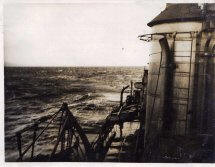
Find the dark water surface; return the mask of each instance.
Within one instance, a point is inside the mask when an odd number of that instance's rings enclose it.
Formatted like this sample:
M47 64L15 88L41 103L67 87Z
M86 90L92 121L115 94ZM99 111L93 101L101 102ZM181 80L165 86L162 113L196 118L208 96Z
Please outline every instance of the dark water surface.
M14 161L18 156L17 146L16 142L15 133L20 130L32 124L40 118L55 113L61 106L63 102L67 102L71 111L77 118L79 122L86 132L89 139L91 142L95 137L97 131L107 115L118 103L120 95L119 93L122 87L130 84L130 80L136 81L140 81L143 73L143 68L139 67L77 67L61 68L52 67L48 68L36 67L5 67L5 155L6 161ZM50 153L56 140L57 131L57 127L53 125L41 138L37 143L37 147L35 148L36 154L43 153ZM31 134L26 134L23 144L25 147L30 141Z

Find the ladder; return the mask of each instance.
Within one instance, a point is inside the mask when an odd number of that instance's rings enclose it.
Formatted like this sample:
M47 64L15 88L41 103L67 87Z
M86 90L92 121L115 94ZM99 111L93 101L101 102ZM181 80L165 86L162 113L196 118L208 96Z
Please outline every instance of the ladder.
M127 143L125 136L123 137L119 137L115 138L111 144L105 158L106 163L107 162L132 162L132 156L129 150L130 145L128 144L130 143Z
M173 75L181 78L186 77L188 77L188 84L187 82L188 87L175 87L173 82L173 87L172 91L176 90L181 91L181 90L186 92L187 96L185 97L181 97L173 96L171 99L172 105L177 105L178 107L181 106L185 106L186 110L185 112L186 116L186 118L184 119L178 119L178 117L176 117L177 122L185 122L185 127L184 134L187 135L189 129L188 124L188 120L190 101L191 97L190 99L191 79L192 62L193 44L193 35L191 31L190 33L191 39L187 40L175 40L174 38L173 45L173 53L172 53L174 58L189 58L189 66L188 71L181 71L179 72L173 71ZM189 41L190 43L190 54L186 56L176 55L174 54L178 51L175 51L175 42L177 41ZM177 101L175 104L172 100ZM177 125L178 124L175 124L175 129ZM178 112L180 112L179 110L178 108ZM174 132L177 133L177 131ZM177 113L176 116L178 115ZM187 52L189 52L188 50Z
M173 91L177 89L178 90L183 90L187 91L187 96L185 97L178 97L174 96L168 99L172 102L173 105L184 105L186 108L186 119L182 120L177 119L177 121L184 122L185 122L185 135L187 134L188 126L188 117L189 111L190 95L191 73L192 63L192 59L193 47L192 49L193 43L193 32L189 32L191 37L191 39L187 40L175 40L177 33L175 33L175 36L173 42L172 54L174 58L178 57L189 58L189 67L188 71L184 71L180 72L173 71L173 75L175 76L176 75L179 77L188 77L188 87L177 87L173 86L172 92ZM153 93L151 92L146 93L149 94L154 97L150 113L149 122L149 126L147 134L149 134L151 129L151 123L153 118L154 108L155 103L157 95L158 86L160 78L160 72L162 64L162 52L156 52L149 55L156 54L161 54L160 63L159 61L159 66L156 83L155 90ZM175 53L175 42L178 41L190 41L190 55L188 56L179 56L181 55L176 56ZM172 101L174 100L178 102L177 103L173 103ZM181 103L182 100L185 103ZM176 123L175 126L176 128ZM174 83L172 84L174 85Z
M116 137L118 138L115 138L110 147L105 158L105 161L108 162L120 162L120 154L122 151L123 144L124 140L124 138Z

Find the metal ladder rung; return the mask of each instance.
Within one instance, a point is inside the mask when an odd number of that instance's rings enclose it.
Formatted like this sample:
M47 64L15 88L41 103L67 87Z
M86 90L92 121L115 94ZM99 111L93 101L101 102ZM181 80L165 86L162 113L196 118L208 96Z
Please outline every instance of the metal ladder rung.
M148 91L147 94L148 95L154 97L159 97L161 95L157 93L155 94Z
M190 58L190 56L172 56L175 57L181 57Z
M160 75L160 73L149 73L149 75Z
M177 87L173 87L173 89L183 89L188 90L189 88Z
M179 75L176 77L190 77L186 75L187 76L183 75Z
M174 40L177 41L181 42L188 41L193 41L191 39L189 40Z
M187 101L189 98L176 97L173 97L168 99L177 100L182 100Z
M134 120L131 122L140 122L140 120Z
M188 120L181 119L177 119L178 122L186 122Z
M174 105L182 105L186 106L188 104L178 103L171 103Z
M175 72L173 73L180 74L190 74L190 72Z

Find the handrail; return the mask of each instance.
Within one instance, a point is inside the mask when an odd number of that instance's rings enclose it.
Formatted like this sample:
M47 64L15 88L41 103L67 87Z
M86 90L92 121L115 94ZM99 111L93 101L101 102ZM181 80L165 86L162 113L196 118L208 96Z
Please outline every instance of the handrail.
M64 150L65 142L65 140L63 140L63 136L65 135L66 130L70 131L71 133L70 136L71 138L71 135L75 135L75 138L77 142L78 138L74 133L75 133L74 130L75 128L78 134L81 139L85 149L85 152L87 160L92 161L90 160L95 160L94 151L91 146L86 135L85 134L82 128L79 124L76 119L70 111L67 103L63 103L63 104L59 110L51 116L51 119L38 135L36 137L36 131L38 128L38 124L40 123L34 123L36 124L32 126L20 131L16 133L18 146L19 154L19 156L18 161L22 161L23 156L32 148L31 157L32 158L33 158L34 146L35 143L49 126L57 116L60 112L62 112L61 117L61 123L64 126L60 125L58 137L57 142L54 147L50 156L50 161L53 156L54 156L58 146L59 142L61 142L61 147L62 145L61 151ZM31 129L35 129L33 137L33 141L28 145L26 149L22 152L21 139L21 134ZM85 157L84 153L79 144L78 146L83 156L84 157ZM70 146L72 149L71 145L71 141L70 138L67 138L67 145L70 141ZM65 111L65 119L62 123L62 118L64 114L63 114ZM72 133L71 130L73 131Z
M125 90L130 86L128 85L124 87L123 87L121 91L120 101L120 105L117 110L118 110L117 113L118 117L119 115L120 114L124 104L123 99L123 94ZM94 147L96 143L98 143L100 141L104 134L103 135L103 131L101 131L96 137L91 144L92 147ZM106 118L106 120L107 122L107 118L108 119L110 115L109 114ZM106 135L103 139L104 141L106 139ZM105 125L106 122L102 125L102 126L106 126Z
M149 35L162 35L173 34L177 32L162 32L163 33L152 33L140 35L138 36L139 38L142 37ZM192 33L198 33L198 31L186 31L182 32L178 32L176 33L179 34L186 34L189 33L187 34Z
M161 36L166 37L167 35L171 36L169 35L173 35L177 33L178 34L192 34L196 33L197 35L198 31L187 31L185 32L168 32L156 33L146 34L140 35L137 37L141 40L148 42L152 39L153 36L158 35L156 36Z
M128 85L122 88L124 89L121 90L120 99L120 106L124 105L123 104L123 97L124 91L130 86Z
M22 160L23 157L31 147L34 149L34 145L35 143L43 133L49 126L56 117L61 110L61 109L52 115L52 119L50 121L46 126L37 137L35 137L31 144L24 150L26 151L21 152L20 150L21 148L21 146L18 141L19 149L20 154L18 160ZM20 140L21 139L21 135L23 133L28 130L30 129L26 129L25 131L17 132L16 135L19 139L20 137L20 139L17 140ZM37 127L39 125L33 125Z

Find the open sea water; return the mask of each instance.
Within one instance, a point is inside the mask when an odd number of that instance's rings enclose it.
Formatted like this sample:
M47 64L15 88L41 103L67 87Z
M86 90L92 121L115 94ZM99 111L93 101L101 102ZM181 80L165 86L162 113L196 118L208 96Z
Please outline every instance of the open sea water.
M33 124L37 120L43 117L49 116L59 110L63 102L67 102L71 111L85 131L90 142L94 140L97 135L99 128L113 108L119 104L120 94L122 87L130 84L130 81L141 81L144 69L143 67L5 67L5 147L5 161L15 161L18 157L18 153L15 133L24 128ZM58 130L57 125L52 127L36 142L35 153L38 154L48 154L53 148L56 141L57 133ZM26 147L31 141L32 134L30 132L23 136L23 147Z

